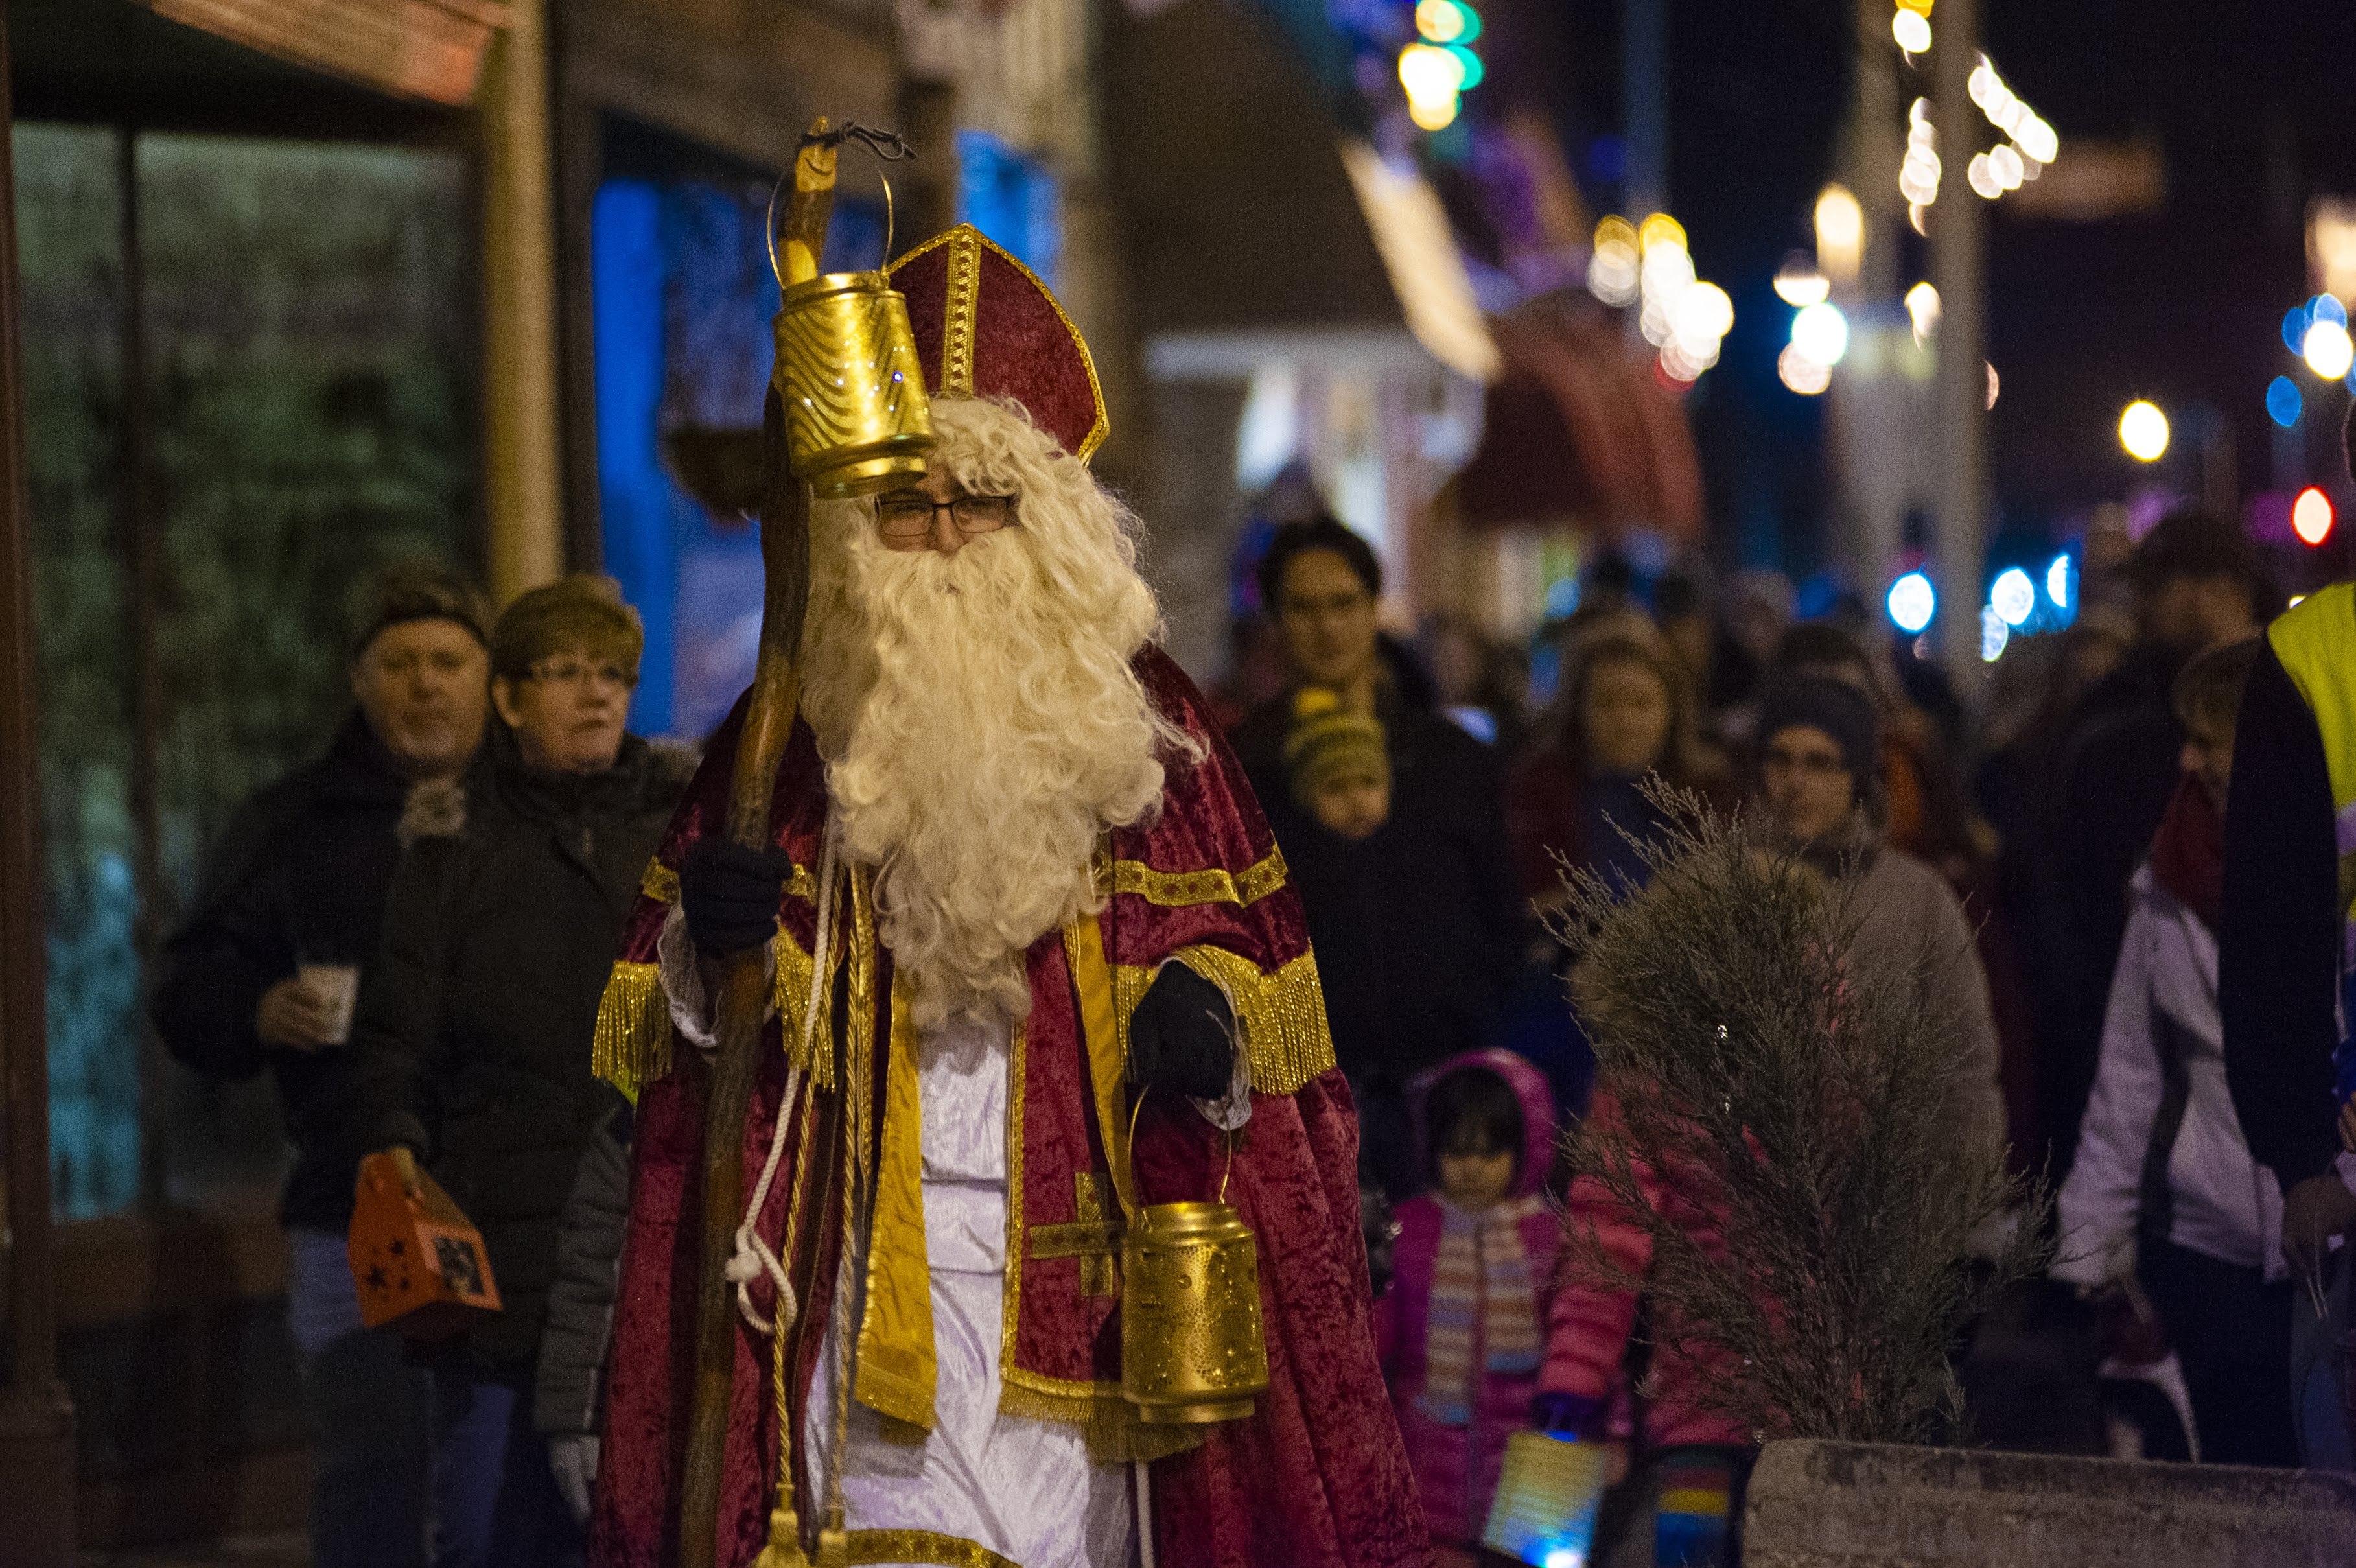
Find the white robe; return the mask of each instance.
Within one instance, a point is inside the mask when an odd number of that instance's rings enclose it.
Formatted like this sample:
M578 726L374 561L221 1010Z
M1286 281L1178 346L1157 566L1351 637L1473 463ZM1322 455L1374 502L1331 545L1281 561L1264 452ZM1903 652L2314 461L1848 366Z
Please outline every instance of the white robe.
M979 1544L1025 1568L1127 1568L1138 1560L1129 1467L1092 1463L1076 1425L1011 1416L999 1412L1006 1235L1007 1032L1005 1026L960 1023L926 1036L919 1045L923 1195L937 1359L936 1427L920 1446L886 1441L877 1413L853 1402L842 1479L848 1529L929 1530ZM799 1458L822 1509L827 1457L832 1448L838 1347L830 1323L810 1398Z

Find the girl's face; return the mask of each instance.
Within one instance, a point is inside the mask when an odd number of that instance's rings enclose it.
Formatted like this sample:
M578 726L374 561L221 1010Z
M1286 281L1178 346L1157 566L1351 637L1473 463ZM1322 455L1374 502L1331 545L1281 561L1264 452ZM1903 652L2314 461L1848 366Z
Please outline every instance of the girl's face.
M1515 1157L1511 1150L1479 1148L1441 1153L1437 1162L1441 1194L1456 1208L1470 1212L1481 1212L1502 1201L1510 1191L1515 1174Z
M1673 716L1669 693L1657 673L1642 662L1623 658L1601 664L1588 675L1581 715L1590 766L1599 773L1633 776L1658 765L1665 750Z

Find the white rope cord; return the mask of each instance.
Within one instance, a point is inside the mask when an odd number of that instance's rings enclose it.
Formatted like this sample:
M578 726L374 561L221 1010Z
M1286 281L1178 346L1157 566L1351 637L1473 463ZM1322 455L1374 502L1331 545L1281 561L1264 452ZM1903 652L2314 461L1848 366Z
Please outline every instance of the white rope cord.
M798 1302L781 1262L756 1232L755 1226L772 1187L786 1143L790 1112L798 1097L803 1069L793 1065L779 1101L771 1142L762 1172L734 1237L734 1250L724 1269L724 1276L735 1285L739 1313L756 1332L769 1336L791 1326L798 1314ZM799 1037L806 1048L814 1035L827 978L836 871L835 835L830 813L822 833L818 918L811 985ZM753 1305L750 1287L765 1272L773 1282L778 1311L776 1322L763 1317Z

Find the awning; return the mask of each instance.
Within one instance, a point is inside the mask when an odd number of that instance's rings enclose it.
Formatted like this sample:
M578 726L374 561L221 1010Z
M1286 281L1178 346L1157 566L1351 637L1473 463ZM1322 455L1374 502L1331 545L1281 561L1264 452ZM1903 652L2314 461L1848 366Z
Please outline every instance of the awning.
M273 57L349 79L397 95L459 107L472 102L485 55L496 35L509 23L509 0L132 0L162 17L211 33Z
M1636 528L1649 528L1675 542L1695 541L1703 530L1703 492L1696 448L1682 407L1655 377L1655 354L1641 342L1630 344L1619 321L1582 294L1567 292L1532 302L1499 322L1494 335L1504 359L1504 374L1488 391L1482 446L1451 483L1459 517L1469 529L1580 524L1611 540Z

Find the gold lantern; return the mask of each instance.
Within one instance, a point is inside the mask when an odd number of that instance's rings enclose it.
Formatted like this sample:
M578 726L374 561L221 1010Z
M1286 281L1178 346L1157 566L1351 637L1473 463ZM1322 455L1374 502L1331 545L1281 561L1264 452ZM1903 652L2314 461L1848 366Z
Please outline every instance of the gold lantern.
M1215 1201L1165 1203L1139 1208L1122 1239L1122 1393L1146 1425L1205 1424L1248 1417L1269 1380L1261 1321L1254 1233L1229 1205Z
M821 499L856 499L921 480L926 455L935 445L923 372L905 296L893 289L884 270L816 275L817 243L789 239L786 261L778 258L775 189L766 225L771 266L782 291L774 326L776 349L772 382L784 407L789 472ZM884 158L906 156L900 138L847 124L827 145L854 135ZM890 259L893 227L892 191L885 179L884 260ZM823 177L830 193L832 177L830 156Z
M785 407L790 472L821 499L851 499L913 483L925 473L925 458L935 444L923 378L905 299L879 271L821 275L784 289L775 323L776 354L774 382Z

